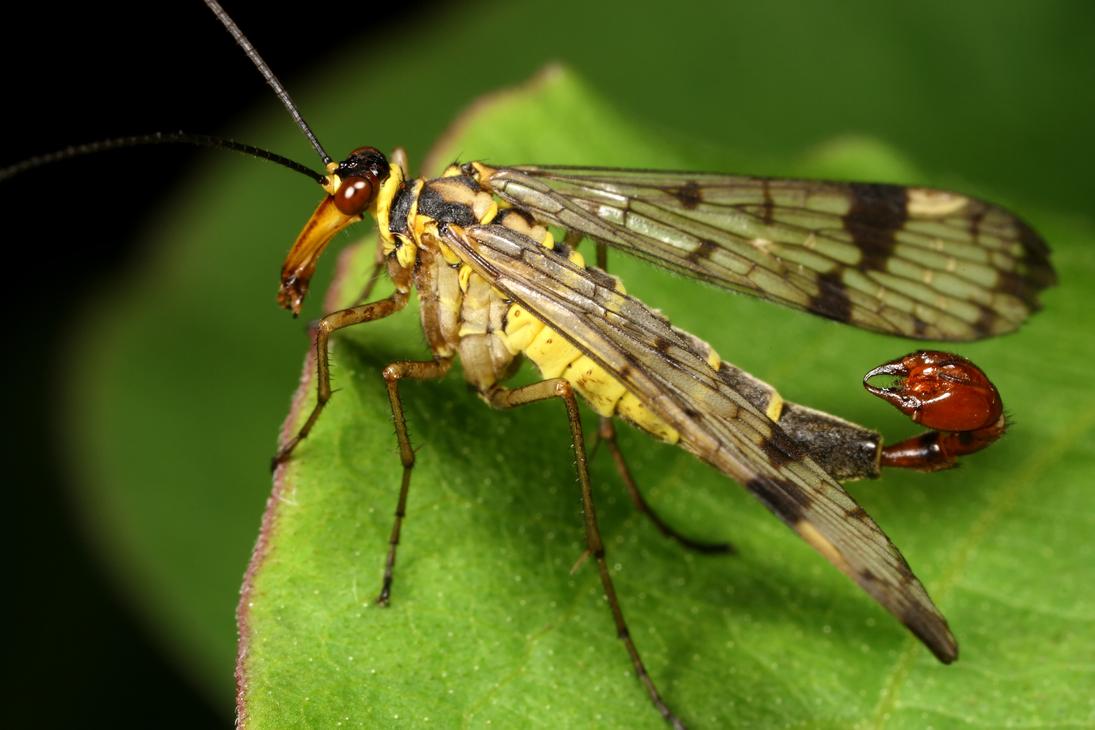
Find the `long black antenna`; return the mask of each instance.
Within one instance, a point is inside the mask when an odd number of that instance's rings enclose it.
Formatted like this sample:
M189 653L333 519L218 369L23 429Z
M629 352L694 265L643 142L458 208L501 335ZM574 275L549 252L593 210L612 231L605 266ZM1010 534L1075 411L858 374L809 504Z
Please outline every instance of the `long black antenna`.
M206 4L230 33L240 47L252 61L274 91L298 126L306 136L320 156L325 166L331 163L332 159L326 152L290 97L287 91L236 24L216 0L204 0Z
M30 169L75 157L121 148L159 144L184 144L232 150L276 163L307 176L322 185L327 181L326 177L302 164L272 152L229 139L179 131L121 137L72 146L53 152L29 158L4 168L0 168L0 182Z

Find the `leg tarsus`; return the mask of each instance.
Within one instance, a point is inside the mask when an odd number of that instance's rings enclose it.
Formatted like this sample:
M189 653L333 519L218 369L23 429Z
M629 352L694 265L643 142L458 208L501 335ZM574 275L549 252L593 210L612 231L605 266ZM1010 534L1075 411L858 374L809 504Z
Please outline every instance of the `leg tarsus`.
M724 542L707 542L688 537L669 525L649 504L641 494L619 447L613 420L608 417L602 417L599 424L597 444L604 443L636 509L650 520L663 535L674 540L683 547L704 554L731 554L736 552L731 544Z

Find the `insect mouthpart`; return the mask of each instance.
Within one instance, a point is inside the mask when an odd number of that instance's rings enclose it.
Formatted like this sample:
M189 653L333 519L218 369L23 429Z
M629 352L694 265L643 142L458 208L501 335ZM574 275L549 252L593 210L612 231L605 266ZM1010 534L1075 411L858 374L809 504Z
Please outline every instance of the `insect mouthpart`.
M390 176L390 166L386 157L374 147L356 148L343 162L329 164L329 173L323 186L329 195L322 200L305 225L286 258L281 273L281 284L277 298L280 305L298 315L319 257L336 234L353 223L363 219L366 211L373 209L382 186Z

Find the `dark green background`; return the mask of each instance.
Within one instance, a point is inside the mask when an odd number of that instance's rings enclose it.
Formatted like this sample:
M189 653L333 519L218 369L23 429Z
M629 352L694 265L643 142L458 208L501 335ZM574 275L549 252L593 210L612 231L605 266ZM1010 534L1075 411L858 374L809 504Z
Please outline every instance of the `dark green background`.
M1088 218L1092 152L1095 8L1088 3L675 3L671 11L636 10L634 3L438 3L403 10L392 20L371 23L368 8L340 8L332 17L308 18L294 12L227 6L282 75L333 155L362 144L407 147L414 164L455 115L479 94L523 80L549 61L563 61L625 114L675 140L737 149L757 173L778 173L817 144L846 134L871 135L900 150L931 179L914 181L976 188L1022 209ZM301 327L273 305L273 285L282 254L316 198L303 180L233 157L208 156L183 189L147 170L112 179L121 163L105 158L72 168L96 184L80 194L108 212L66 228L49 225L34 238L39 266L20 280L48 287L54 270L57 293L30 293L24 301L64 315L36 321L52 342L73 343L49 350L51 367L42 367L37 351L19 362L47 394L47 406L17 387L16 404L52 418L62 434L45 436L53 464L72 476L80 521L144 629L226 718L230 712L234 597L270 484L263 469L297 375L305 342ZM165 68L94 78L97 85L124 90L118 132L142 131L126 123L158 89L149 79L191 77L191 85L171 90L194 129L206 115L233 135L309 161L309 150L218 27L186 6L185 44L153 60ZM30 687L56 681L76 686L94 674L114 643L122 655L133 636L120 629L105 640L80 614L30 600L23 619L33 636L64 636L48 652L65 660L46 663L28 640ZM110 212L134 219L149 210L123 278L95 269L91 278L53 253L75 242L110 252L117 236ZM24 544L28 596L51 596L57 582L92 592L96 579L65 572L67 561ZM141 58L123 17L105 12L76 25L82 35ZM129 211L126 196L102 180L147 181L164 202ZM79 113L51 123L72 130L65 143L108 133ZM24 85L37 74L27 56L5 60L5 75ZM187 249L187 236L223 236L215 258ZM48 532L74 528L61 518L32 533L47 546L66 543ZM134 698L106 691L97 694L122 715ZM73 281L78 292L97 291L98 304L67 299ZM154 22L169 27L185 22L163 8ZM176 291L181 282L197 280L202 290ZM165 118L154 129L183 125ZM125 161L153 159L143 151ZM315 299L305 317L319 315Z

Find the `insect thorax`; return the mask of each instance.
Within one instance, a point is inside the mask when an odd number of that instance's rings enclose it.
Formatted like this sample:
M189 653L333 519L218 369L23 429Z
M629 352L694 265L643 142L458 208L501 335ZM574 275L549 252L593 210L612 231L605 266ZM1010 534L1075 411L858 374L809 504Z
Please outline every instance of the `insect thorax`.
M515 208L499 209L497 202L472 179L453 168L450 175L426 181L409 181L391 202L389 260L395 259L399 267L413 270L414 285L419 290L422 327L434 355L444 358L459 356L466 380L483 393L511 376L524 354L536 365L544 378L565 378L599 415L622 417L663 441L676 442L680 435L588 356L505 295L458 258L439 236L439 228L449 225L464 227L489 224L501 225L518 232L583 268L583 255L556 240L551 232L526 212Z

